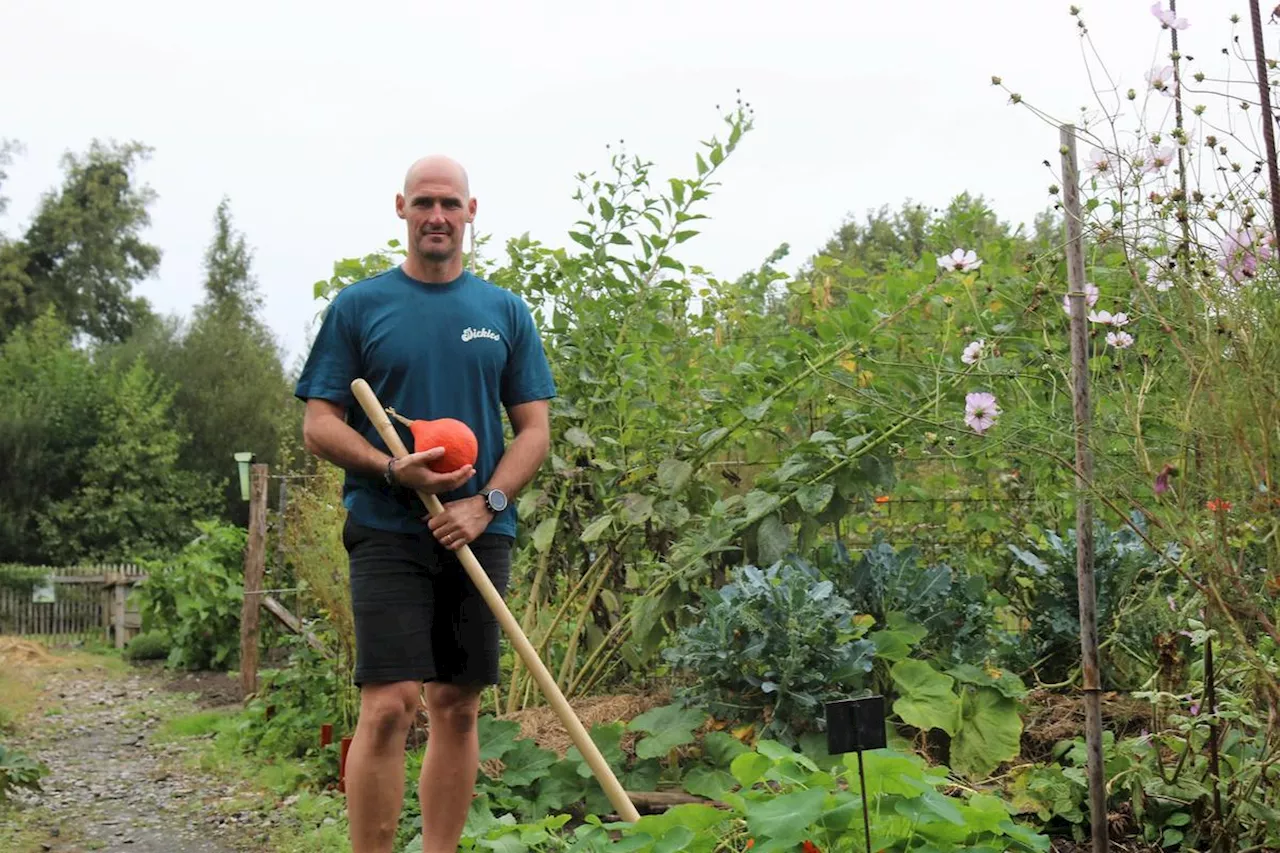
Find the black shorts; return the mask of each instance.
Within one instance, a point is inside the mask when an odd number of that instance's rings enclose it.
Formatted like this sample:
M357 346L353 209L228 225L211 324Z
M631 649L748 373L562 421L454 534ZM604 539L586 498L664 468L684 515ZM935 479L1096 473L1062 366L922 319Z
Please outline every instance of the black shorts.
M456 554L441 545L428 530L419 535L384 531L346 520L341 537L348 554L356 652L355 685L409 681L435 681L476 685L497 684L499 679L500 627L496 617L470 579ZM489 533L472 542L469 547L500 594L505 594L509 578L513 538Z

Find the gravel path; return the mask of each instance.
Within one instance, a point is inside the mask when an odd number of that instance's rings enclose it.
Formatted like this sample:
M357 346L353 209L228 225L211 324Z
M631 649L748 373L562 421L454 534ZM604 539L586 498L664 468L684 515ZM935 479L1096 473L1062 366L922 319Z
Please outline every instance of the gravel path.
M42 780L43 794L21 797L39 810L38 824L49 831L39 849L53 853L104 851L113 853L232 853L261 849L262 832L249 824L248 815L227 814L227 805L238 793L224 782L198 777L183 767L184 745L151 743L154 735L165 719L199 710L192 697L166 689L163 675L145 670L131 670L123 675L83 669L51 674L44 687L46 702L60 712L46 717L24 749L49 766L51 773Z

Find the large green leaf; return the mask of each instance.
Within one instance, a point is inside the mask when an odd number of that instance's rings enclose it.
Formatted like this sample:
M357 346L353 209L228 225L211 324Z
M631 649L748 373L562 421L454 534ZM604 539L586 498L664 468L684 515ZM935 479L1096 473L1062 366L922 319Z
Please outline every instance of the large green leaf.
M631 525L641 525L653 515L655 499L652 495L641 495L637 493L629 493L622 496L619 502L622 517L625 522Z
M748 747L735 737L723 731L714 731L708 733L703 740L703 748L708 758L715 766L723 768L728 767L731 761L740 755L750 751Z
M793 540L791 532L778 514L772 514L761 520L757 533L757 545L759 553L759 562L763 565L772 565L782 560L791 548Z
M612 723L597 723L590 728L589 736L611 768L618 769L625 761L625 755L620 745L624 727L622 721ZM565 760L569 762L577 762L577 773L584 778L589 778L595 775L576 745L566 751Z
M608 528L612 521L612 516L607 513L596 518L589 523L583 531L579 539L586 544L594 541L600 537Z
M555 516L541 521L532 534L532 539L535 549L539 553L545 553L550 547L553 541L558 521L558 517Z
M971 778L985 777L1000 764L1018 755L1023 724L1019 714L1017 701L1004 695L994 686L967 689L962 701L961 723L951 742L950 763L953 770Z
M990 672L971 664L960 664L947 670L948 674L954 677L957 681L978 686L986 686L993 687L1009 699L1020 699L1026 696L1028 691L1024 684L1016 674L1006 671Z
M893 709L906 723L922 730L938 728L954 737L960 722L960 699L953 691L954 679L934 669L928 662L908 659L900 661L891 668L890 674L901 695L894 703Z
M707 720L707 713L696 709L682 708L674 704L654 708L634 718L629 725L630 730L647 734L636 742L636 755L640 758L654 758L664 756L677 747L693 742L694 738L693 732Z
M820 787L781 795L762 800L749 802L746 815L748 832L757 839L767 839L772 843L758 844L761 850L796 847L808 837L810 829L821 817L827 792Z
M693 466L689 461L671 458L665 460L658 465L657 476L659 487L669 493L675 493L686 484L693 472Z
M655 815L645 815L636 823L626 827L628 834L632 832L643 832L655 838L662 838L675 829L687 829L700 834L724 822L730 816L725 812L710 805L694 804L682 804Z
M835 492L835 485L830 481L801 487L796 494L797 503L804 512L810 515L818 515L828 506Z
M773 761L755 752L746 752L734 758L730 765L730 772L743 788L750 787L760 780L773 765Z
M564 434L565 439L577 447L587 448L594 447L595 443L586 431L577 426L568 428Z
M538 747L535 742L529 739L520 739L515 742L514 748L503 755L502 783L514 788L532 784L547 773L558 761L555 753Z
M501 759L511 750L516 748L520 727L517 722L506 720L498 720L488 714L480 718L478 723L480 746L480 753L479 760L483 762L495 759Z
M734 776L726 771L715 769L705 766L695 766L684 775L681 784L688 793L714 800L719 800L737 787L737 781Z

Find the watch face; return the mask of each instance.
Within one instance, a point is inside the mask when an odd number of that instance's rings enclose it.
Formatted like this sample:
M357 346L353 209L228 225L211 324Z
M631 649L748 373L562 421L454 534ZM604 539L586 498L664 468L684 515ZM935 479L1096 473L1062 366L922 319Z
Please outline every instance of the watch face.
M507 500L505 494L499 490L494 489L487 494L487 501L494 512L501 512L507 507Z

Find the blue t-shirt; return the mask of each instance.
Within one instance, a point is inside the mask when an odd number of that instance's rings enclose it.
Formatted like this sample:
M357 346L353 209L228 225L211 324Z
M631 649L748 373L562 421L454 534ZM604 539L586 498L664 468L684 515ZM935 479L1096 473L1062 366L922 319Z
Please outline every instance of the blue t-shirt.
M503 408L556 395L554 382L531 312L519 296L466 272L452 282L435 284L413 280L399 266L342 289L330 304L295 388L297 398L322 398L346 407L346 422L380 450L390 452L350 390L351 382L362 376L383 405L410 419L455 418L467 424L477 436L478 452L474 476L458 490L438 495L442 503L474 495L489 481L504 451ZM342 499L353 521L377 529L419 533L426 530L426 509L413 490L389 487L381 476L369 477L347 471ZM486 532L516 536L515 500L491 521ZM411 453L415 446L408 428L391 419Z

